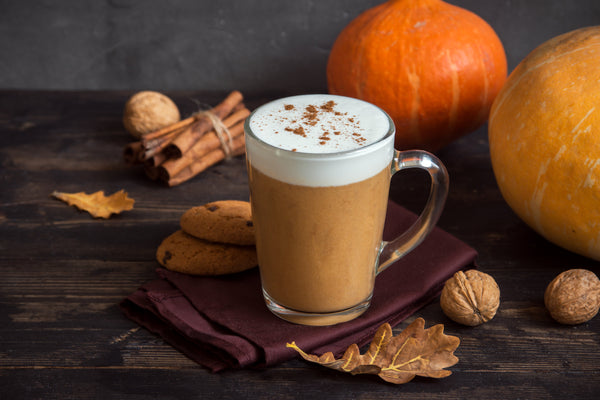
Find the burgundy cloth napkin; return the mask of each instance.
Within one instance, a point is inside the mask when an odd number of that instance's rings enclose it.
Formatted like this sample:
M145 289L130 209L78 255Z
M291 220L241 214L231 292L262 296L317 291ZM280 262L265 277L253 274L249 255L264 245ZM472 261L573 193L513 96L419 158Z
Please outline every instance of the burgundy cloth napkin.
M286 347L286 343L295 341L302 350L319 355L330 350L339 357L352 342L362 346L369 343L378 327L386 322L394 326L438 296L445 281L458 270L473 268L477 251L436 227L420 246L378 275L370 308L355 320L327 327L302 326L283 321L268 311L262 297L258 269L226 276L200 277L181 274L161 268L157 269L158 279L144 285L121 302L120 307L126 316L158 335L192 359L213 371L254 366L270 366L295 357L298 353ZM389 240L404 232L416 218L414 214L390 201L383 238Z

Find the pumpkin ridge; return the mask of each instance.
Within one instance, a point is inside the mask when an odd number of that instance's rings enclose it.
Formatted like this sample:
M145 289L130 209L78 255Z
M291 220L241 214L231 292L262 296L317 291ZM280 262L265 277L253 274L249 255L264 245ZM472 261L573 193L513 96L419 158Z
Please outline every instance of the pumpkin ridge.
M572 142L576 142L575 141L581 134L586 133L586 130L579 130L579 128L588 117L595 111L596 107L592 105L592 107L576 125L572 130L571 133L574 134L572 138Z
M481 104L483 105L490 104L490 107L481 107L477 116L477 120L485 120L485 114L490 111L491 106L490 91L490 83L488 74L482 74L483 84L483 89L481 95ZM480 62L479 68L483 71L485 71L485 59L488 55L483 53L481 46L476 46L476 49L479 54L478 58Z
M493 109L501 107L504 102L506 98L510 97L510 94L518 85L521 81L523 79L536 70L545 66L558 62L560 58L566 57L583 50L594 47L599 47L597 43L593 43L589 45L581 48L576 49L556 55L551 56L545 59L541 62L531 67L527 66L527 70L519 76L517 80L513 82L509 79L510 80L506 82L511 86L507 86L501 95L499 94L497 98L498 104L493 106ZM490 121L493 117L493 115L490 115ZM525 68L525 65L522 66Z
M450 67L452 93L452 97L451 104L449 108L448 125L449 131L453 132L455 128L460 98L460 93L459 78L458 74L457 67L450 59L449 63ZM449 59L450 57L446 50L446 55Z
M372 40L370 35L361 35L358 46L356 46L357 50L355 62L359 71L361 71L366 67L368 70L371 59L368 53L371 49L366 45L364 43ZM378 14L369 10L368 10L363 18L364 22L360 29L362 32L373 30L380 22L377 18ZM364 96L365 80L363 73L359 72L355 77L356 81L356 96L361 99Z

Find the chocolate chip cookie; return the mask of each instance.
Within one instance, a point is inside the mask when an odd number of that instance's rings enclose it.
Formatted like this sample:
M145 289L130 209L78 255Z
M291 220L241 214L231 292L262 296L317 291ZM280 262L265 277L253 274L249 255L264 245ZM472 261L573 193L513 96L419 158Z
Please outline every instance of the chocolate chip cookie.
M191 208L182 215L180 222L181 229L188 234L197 238L213 242L241 245L255 245L255 237L254 228L251 216L251 210L249 202L235 200L222 200L209 203L204 205Z
M257 265L257 257L255 247L211 242L194 237L181 230L180 229L163 240L156 252L157 261L166 268L178 272L197 275L216 275L236 273L249 269Z

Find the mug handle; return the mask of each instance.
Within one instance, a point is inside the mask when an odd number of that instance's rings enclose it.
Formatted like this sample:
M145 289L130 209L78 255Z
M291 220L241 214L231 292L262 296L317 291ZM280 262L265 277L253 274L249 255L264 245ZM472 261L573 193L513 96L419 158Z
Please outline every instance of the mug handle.
M427 202L420 216L407 231L391 241L383 241L380 253L378 266L376 271L377 275L419 245L435 226L442 212L448 194L449 180L448 173L442 162L435 156L428 152L420 150L401 151L395 150L392 166L392 174L404 169L417 168L426 170L431 178L431 186Z

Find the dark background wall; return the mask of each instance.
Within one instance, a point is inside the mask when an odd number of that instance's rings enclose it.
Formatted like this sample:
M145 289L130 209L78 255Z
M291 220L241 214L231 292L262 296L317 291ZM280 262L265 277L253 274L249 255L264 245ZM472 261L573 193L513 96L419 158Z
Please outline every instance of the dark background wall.
M326 87L325 69L328 53L338 33L359 13L383 0L111 0L86 1L77 0L0 0L0 88L35 89L89 89L228 90L236 88L248 92L267 92L271 91L300 92L323 91ZM600 25L600 0L450 0L449 2L472 11L484 18L495 29L505 46L510 70L532 49L551 37L583 26Z

